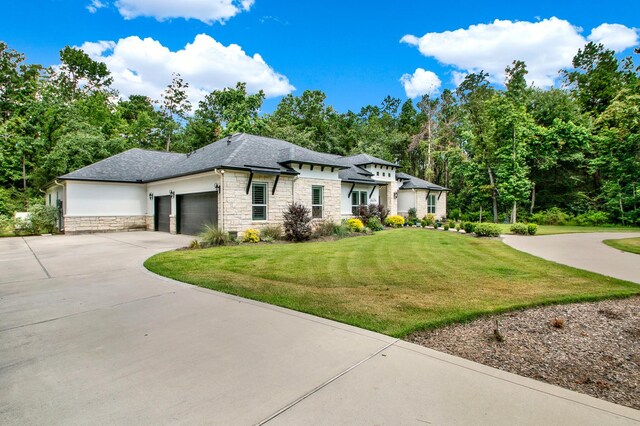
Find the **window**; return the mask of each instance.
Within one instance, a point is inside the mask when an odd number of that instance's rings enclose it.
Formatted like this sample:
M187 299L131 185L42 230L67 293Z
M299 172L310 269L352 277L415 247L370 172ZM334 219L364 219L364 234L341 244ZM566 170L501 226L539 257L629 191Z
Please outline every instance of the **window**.
M352 204L352 215L359 215L360 206L364 206L368 205L368 196L367 191L353 191L351 196Z
M377 170L376 175L379 176L380 174L379 170L378 172Z
M267 183L252 183L252 220L256 221L259 220L267 220Z
M316 219L317 218L323 218L323 186L312 186L312 218Z
M427 213L435 214L436 212L436 196L434 195L428 195L427 200Z

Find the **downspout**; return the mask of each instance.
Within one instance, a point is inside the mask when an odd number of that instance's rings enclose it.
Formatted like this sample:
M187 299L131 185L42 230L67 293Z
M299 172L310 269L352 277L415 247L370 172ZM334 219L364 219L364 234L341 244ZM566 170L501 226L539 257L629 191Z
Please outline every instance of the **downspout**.
M218 211L220 212L219 219L220 226L218 227L222 230L224 230L224 203L222 197L223 197L224 177L224 170L214 169L214 174L219 176L219 182L218 199L219 207Z

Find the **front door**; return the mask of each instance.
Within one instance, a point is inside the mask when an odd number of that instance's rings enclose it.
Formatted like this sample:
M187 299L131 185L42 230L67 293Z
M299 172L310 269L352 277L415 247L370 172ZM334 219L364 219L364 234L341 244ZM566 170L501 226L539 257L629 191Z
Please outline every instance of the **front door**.
M171 196L160 196L154 198L155 208L154 210L155 228L156 231L166 232L170 232L169 217L171 213Z

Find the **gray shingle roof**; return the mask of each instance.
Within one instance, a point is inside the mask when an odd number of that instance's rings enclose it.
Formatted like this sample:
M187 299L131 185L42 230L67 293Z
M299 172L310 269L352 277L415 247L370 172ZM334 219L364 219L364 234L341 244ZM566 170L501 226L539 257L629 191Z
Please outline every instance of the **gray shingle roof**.
M399 189L401 190L414 189L423 189L435 191L449 191L449 189L432 183L405 173L397 172L395 177L404 181L402 185Z
M225 168L289 174L298 173L289 166L298 163L311 164L339 168L339 176L342 181L380 185L385 183L371 179L372 174L361 165L374 164L395 167L399 165L366 154L362 154L346 157L316 152L278 139L239 133L222 139L188 154L169 153L136 149L126 151L60 177L60 179L124 182L149 182ZM431 185L431 189L442 188L416 178L409 177L416 180L407 181L401 189L410 189L412 184L417 188L425 184Z
M110 181L117 182L144 182L160 170L169 168L187 155L183 154L170 153L146 150L134 148L59 177L60 179Z

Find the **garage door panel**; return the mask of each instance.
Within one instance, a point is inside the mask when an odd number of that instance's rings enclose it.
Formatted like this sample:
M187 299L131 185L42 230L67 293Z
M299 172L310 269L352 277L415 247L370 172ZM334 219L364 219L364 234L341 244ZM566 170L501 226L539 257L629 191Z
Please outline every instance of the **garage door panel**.
M217 192L205 192L207 193L187 194L178 195L178 232L182 234L195 235L201 232L205 224L212 224L217 225Z

